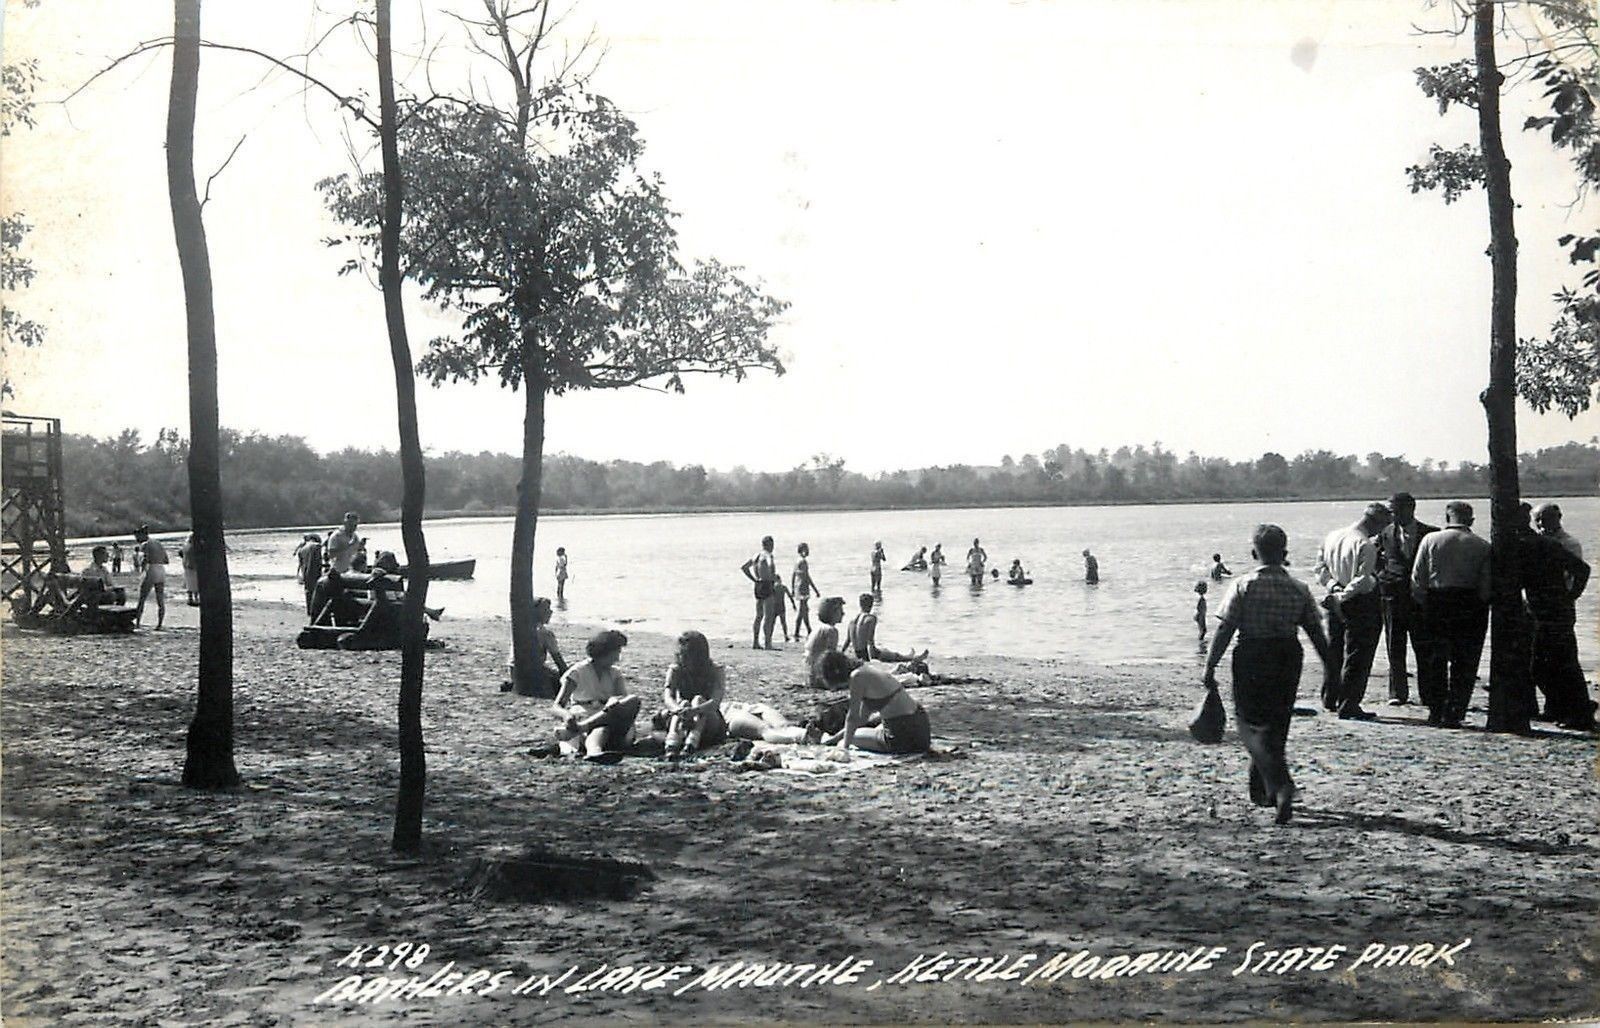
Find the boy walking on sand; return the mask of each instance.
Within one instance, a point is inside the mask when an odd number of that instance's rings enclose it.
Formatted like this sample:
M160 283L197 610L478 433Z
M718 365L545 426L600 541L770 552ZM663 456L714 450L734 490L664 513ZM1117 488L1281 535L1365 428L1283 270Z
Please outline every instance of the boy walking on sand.
M1276 820L1280 825L1291 820L1294 789L1286 761L1285 746L1300 679L1303 655L1297 632L1304 630L1326 666L1331 654L1318 607L1306 585L1290 576L1283 564L1288 545L1285 531L1275 524L1261 524L1252 535L1252 553L1261 566L1236 579L1219 609L1219 631L1207 658L1203 683L1209 689L1217 688L1215 669L1236 633L1241 638L1232 661L1232 687L1238 735L1249 753L1249 796L1256 806L1276 806Z

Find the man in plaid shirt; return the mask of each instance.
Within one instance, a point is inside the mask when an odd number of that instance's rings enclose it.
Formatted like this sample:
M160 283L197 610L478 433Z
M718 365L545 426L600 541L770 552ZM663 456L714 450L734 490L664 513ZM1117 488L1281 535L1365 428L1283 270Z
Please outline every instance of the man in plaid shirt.
M1238 733L1249 754L1249 791L1252 802L1261 806L1276 806L1276 821L1280 824L1290 821L1294 788L1286 763L1285 748L1304 657L1297 633L1304 629L1325 665L1332 659L1318 608L1307 585L1293 578L1283 566L1288 547L1286 532L1275 524L1258 525L1252 537L1252 554L1261 566L1236 580L1218 610L1220 626L1206 663L1204 682L1207 688L1216 688L1215 669L1236 632L1240 639L1232 661L1233 696Z

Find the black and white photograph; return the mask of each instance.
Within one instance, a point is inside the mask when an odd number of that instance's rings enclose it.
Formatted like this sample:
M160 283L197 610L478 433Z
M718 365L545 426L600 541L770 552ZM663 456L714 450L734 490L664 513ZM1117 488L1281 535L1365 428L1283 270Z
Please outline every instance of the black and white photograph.
M15 1025L1544 1023L1600 1019L1600 605L1589 567L1600 541L1600 6L1579 0L8 0L0 8L0 510L0 1015Z

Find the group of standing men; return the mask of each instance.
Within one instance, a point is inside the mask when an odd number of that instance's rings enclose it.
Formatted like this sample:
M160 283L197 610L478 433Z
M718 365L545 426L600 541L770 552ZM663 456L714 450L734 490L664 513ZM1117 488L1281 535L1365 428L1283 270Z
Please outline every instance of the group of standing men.
M1416 520L1416 502L1409 493L1396 493L1388 503L1370 503L1356 523L1330 533L1323 542L1314 574L1327 591L1321 605L1327 610L1330 659L1322 691L1323 705L1343 719L1372 720L1377 716L1361 707L1380 635L1387 635L1390 705L1411 703L1407 669L1407 639L1417 655L1417 699L1429 709L1428 724L1453 729L1463 725L1479 668L1492 598L1490 542L1473 532L1474 511L1468 502L1447 503L1443 529ZM1514 533L1516 581L1523 616L1511 638L1519 649L1501 664L1517 671L1492 687L1488 730L1526 733L1534 719L1552 720L1569 729L1594 730L1595 710L1578 659L1575 631L1575 602L1590 577L1579 542L1561 528L1561 508L1549 502L1532 512L1538 531L1529 522L1530 507L1523 503ZM1534 688L1545 695L1541 714Z

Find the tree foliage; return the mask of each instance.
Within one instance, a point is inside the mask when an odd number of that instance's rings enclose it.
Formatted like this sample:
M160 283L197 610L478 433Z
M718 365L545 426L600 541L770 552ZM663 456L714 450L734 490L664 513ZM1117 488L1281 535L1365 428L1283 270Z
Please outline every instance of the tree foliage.
M34 127L34 93L38 82L37 61L26 60L0 66L0 137L9 137L15 127ZM26 237L33 228L22 212L11 212L0 218L0 293L11 294L28 287L37 276L31 260L22 254ZM7 297L0 306L0 364L5 364L8 370L0 386L0 396L10 396L13 390L9 375L9 363L3 355L14 347L33 347L42 343L45 332L41 325L18 312Z
M1600 183L1600 127L1596 123L1596 101L1600 94L1600 38L1594 6L1581 0L1528 0L1520 5L1520 21L1507 21L1507 31L1517 32L1526 42L1526 53L1505 66L1541 91L1540 102L1548 111L1525 119L1523 129L1547 134L1552 145L1570 157L1578 175L1580 195L1573 211L1583 212L1582 200ZM1558 312L1546 336L1519 339L1516 357L1517 394L1540 414L1555 409L1572 418L1590 407L1600 373L1600 228L1563 234L1556 241L1579 271L1577 285L1564 287L1553 294ZM1437 190L1448 204L1484 181L1483 155L1475 144L1449 149L1434 145L1426 162L1406 169L1412 191ZM1456 105L1476 107L1477 76L1471 61L1466 59L1416 70L1419 89L1437 102L1441 115Z
M684 375L696 373L743 375L752 368L782 369L767 335L787 305L767 295L729 267L711 259L686 270L678 263L676 234L659 178L638 168L642 146L633 123L604 98L583 93L580 106L552 96L563 108L549 117L558 132L524 153L500 116L467 106L415 111L405 124L400 145L411 199L403 241L407 276L421 284L425 298L462 316L460 334L434 339L418 368L436 382L494 376L515 389L525 377L519 356L525 333L533 333L543 357L549 392L636 385L658 380L681 392ZM342 175L319 183L331 211L353 230L333 242L353 244L361 255L344 265L348 272L370 261L381 186L372 175Z
M1352 455L1312 449L1291 457L1271 451L1252 461L1173 453L1158 445L1091 452L1062 445L1019 456L1012 467L941 466L867 474L847 469L842 459L820 454L791 470L711 469L699 464L592 460L558 453L545 460L544 507L549 511L732 509L773 506L899 506L1007 503L1097 503L1109 498L1112 467L1121 475L1121 499L1150 502L1376 496L1401 488L1428 495L1480 496L1486 486L1485 467L1476 463L1415 462L1397 455ZM372 522L398 520L402 470L396 452L346 449L320 454L300 438L221 430L222 486L231 528L336 524L347 509ZM148 443L133 429L104 439L68 434L64 444L69 533L79 536L126 533L142 522L162 531L187 530L187 442L170 428ZM509 513L516 503L521 458L513 454L448 452L426 458L428 492L434 515ZM1574 443L1522 456L1521 472L1530 489L1544 495L1587 494L1600 489L1600 445Z

